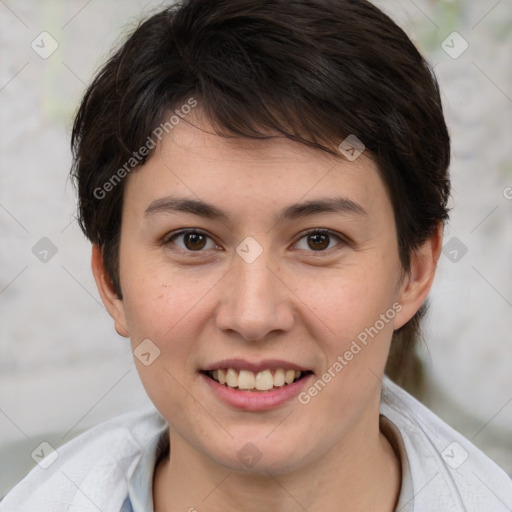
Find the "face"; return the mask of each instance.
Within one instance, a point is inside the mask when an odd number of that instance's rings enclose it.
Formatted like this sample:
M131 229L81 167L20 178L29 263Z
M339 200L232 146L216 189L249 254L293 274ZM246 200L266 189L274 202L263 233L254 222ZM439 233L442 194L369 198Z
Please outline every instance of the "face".
M120 249L120 278L123 300L106 299L119 332L131 338L139 373L149 396L170 425L171 441L224 467L241 470L285 472L311 464L321 456L361 442L366 432L378 424L380 384L393 330L403 325L421 304L400 265L392 204L374 163L363 155L353 162L329 155L282 138L260 141L222 138L187 122L181 122L162 142L146 165L127 178L123 207Z

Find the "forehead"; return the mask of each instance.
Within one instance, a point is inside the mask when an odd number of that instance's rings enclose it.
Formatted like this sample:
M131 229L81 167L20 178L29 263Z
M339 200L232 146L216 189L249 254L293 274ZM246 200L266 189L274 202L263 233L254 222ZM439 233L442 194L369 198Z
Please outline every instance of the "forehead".
M283 204L322 197L342 195L353 201L375 210L390 208L389 199L375 162L364 153L354 161L349 161L342 156L336 156L280 136L270 136L264 139L219 136L212 125L198 114L181 120L158 144L154 154L145 165L129 176L124 199L138 208L146 208L150 202L167 195L179 195L197 199L206 199L210 202L220 201L242 210L252 209L266 211Z
M231 135L222 128L218 132L216 125L211 123L200 108L180 120L180 123L167 133L157 148L162 158L171 150L178 153L182 150L187 152L190 158L198 157L203 159L220 160L227 162L241 162L259 164L263 162L282 164L288 160L306 160L321 163L333 163L337 160L343 160L341 153L337 158L333 155L326 152L289 139L281 134L269 132L258 138L254 138ZM354 168L359 166L356 162Z

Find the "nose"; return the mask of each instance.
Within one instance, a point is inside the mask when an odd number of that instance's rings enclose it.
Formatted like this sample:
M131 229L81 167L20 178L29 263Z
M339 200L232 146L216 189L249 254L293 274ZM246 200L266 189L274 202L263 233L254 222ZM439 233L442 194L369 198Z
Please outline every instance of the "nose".
M269 336L291 330L294 324L295 317L292 299L293 295L276 268L266 256L264 251L256 260L249 263L235 254L231 269L224 281L220 296L220 302L216 312L216 324L219 329L225 332L236 333L245 340L250 341L266 340Z

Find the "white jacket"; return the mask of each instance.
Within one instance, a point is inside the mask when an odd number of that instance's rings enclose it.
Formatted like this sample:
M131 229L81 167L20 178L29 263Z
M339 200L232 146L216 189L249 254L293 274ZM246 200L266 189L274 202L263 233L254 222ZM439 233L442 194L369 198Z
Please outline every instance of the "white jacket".
M477 448L402 389L385 377L383 384L381 407L381 425L396 435L395 444L401 452L403 479L398 512L512 512L512 480ZM44 460L25 477L0 503L0 512L119 512L128 494L128 483L150 441L167 427L165 421L154 408L124 415L95 427L58 449L58 457L46 470Z

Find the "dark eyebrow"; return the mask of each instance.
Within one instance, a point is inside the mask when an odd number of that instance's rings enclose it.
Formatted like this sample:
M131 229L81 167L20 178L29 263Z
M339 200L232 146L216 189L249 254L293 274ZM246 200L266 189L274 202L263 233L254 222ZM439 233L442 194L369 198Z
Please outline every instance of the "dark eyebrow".
M212 219L218 219L227 222L228 220L228 216L225 212L210 204L203 201L192 199L176 197L165 197L153 201L146 209L144 213L145 216L161 213L169 213L184 212Z
M359 204L345 197L337 197L333 198L328 198L312 200L307 202L294 204L287 207L278 214L275 219L275 223L321 213L329 213L354 214L358 216L364 216L368 215L366 210Z
M359 216L363 216L367 215L366 210L361 206L348 198L340 197L330 198L313 200L288 206L278 213L274 220L276 224L284 221L322 213L333 213L354 214ZM229 221L229 215L225 212L215 206L203 201L194 199L175 197L165 197L153 201L144 212L145 216L161 213L169 213L184 212L207 218L216 220Z

